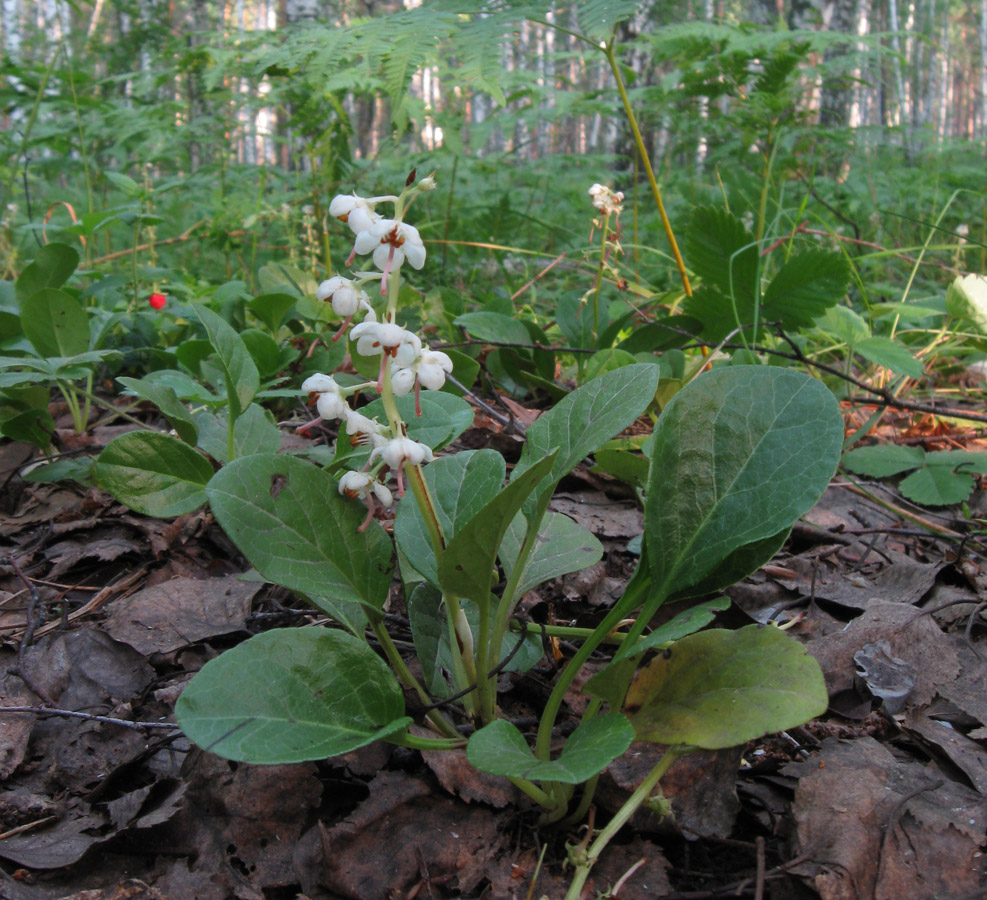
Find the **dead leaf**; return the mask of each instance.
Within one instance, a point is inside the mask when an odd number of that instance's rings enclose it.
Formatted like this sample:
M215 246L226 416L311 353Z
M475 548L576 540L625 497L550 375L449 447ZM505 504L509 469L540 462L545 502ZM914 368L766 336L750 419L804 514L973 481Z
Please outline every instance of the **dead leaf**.
M262 585L242 581L233 576L219 578L199 579L179 577L113 601L106 606L106 629L115 639L126 643L142 654L162 653L185 647L198 641L244 630L253 598Z
M597 536L608 538L629 538L643 533L643 513L637 505L623 500L613 500L603 492L581 492L577 494L556 493L549 503L549 510L565 514Z
M350 900L372 900L395 895L429 879L441 880L443 890L454 896L471 891L482 879L490 859L498 852L502 842L498 829L501 815L481 806L467 806L449 797L437 796L426 781L398 772L382 772L369 784L370 796L347 819L323 832L320 885Z
M987 801L967 788L945 779L938 771L912 762L899 762L880 743L866 736L849 741L828 738L813 759L786 767L784 773L799 778L794 807L801 854L809 860L795 871L808 878L823 900L898 900L915 897L958 896L982 889L987 871L981 851L987 819Z

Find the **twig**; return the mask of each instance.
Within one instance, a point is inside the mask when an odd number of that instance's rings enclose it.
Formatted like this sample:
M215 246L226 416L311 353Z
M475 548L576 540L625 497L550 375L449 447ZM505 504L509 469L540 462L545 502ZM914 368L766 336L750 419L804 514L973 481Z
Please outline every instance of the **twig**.
M179 726L173 723L161 723L123 720L119 718L86 713L47 706L0 706L0 716L10 713L30 714L44 716L58 716L75 718L115 725L135 730L145 728L179 729Z
M49 824L58 820L57 816L51 815L35 821L23 824L4 832L0 833L0 841Z
M758 835L755 840L756 842L756 867L755 900L763 900L765 883L766 866L765 857L765 841L763 835Z
M37 685L27 671L25 664L25 654L33 639L35 633L45 616L45 611L40 599L40 595L35 586L27 577L21 569L12 553L7 558L7 563L24 584L29 593L29 600L26 614L26 625L18 646L17 663L14 672L35 695L41 698L44 703L49 705L54 702L44 689Z
M467 388L451 375L447 374L446 379L466 395L490 417L506 428L512 424L511 420L497 412L488 404Z

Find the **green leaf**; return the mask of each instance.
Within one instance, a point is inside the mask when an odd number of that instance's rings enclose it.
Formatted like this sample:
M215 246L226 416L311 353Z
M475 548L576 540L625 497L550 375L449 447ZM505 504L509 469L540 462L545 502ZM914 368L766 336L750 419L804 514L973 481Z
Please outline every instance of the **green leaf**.
M553 782L567 784L581 784L601 771L611 762L627 750L634 738L634 731L626 717L619 713L610 713L589 720L579 725L566 741L558 758L550 761L543 761L536 758L518 728L506 720L499 719L480 729L471 736L467 745L467 754L470 764L481 771L539 782Z
M538 492L538 502L551 493L558 482L586 457L634 422L652 403L658 380L658 368L650 364L635 364L609 372L578 388L537 419L527 430L525 446L512 474L512 479L518 478L552 449L558 448L558 453L551 471Z
M257 368L239 335L224 319L202 304L196 304L195 309L206 330L210 342L216 352L226 384L228 402L231 414L235 420L248 406L259 388L259 374Z
M104 171L103 174L105 178L122 191L129 198L135 198L140 197L142 190L141 186L135 181L125 174L111 171Z
M475 311L458 316L452 323L466 330L471 336L482 341L488 341L498 343L527 345L530 341L528 331L522 323L504 314L488 311Z
M719 207L698 207L693 212L685 228L683 241L686 259L690 267L706 285L717 287L725 298L734 297L741 310L741 321L746 322L745 312L752 309L759 292L758 279L758 249L753 235L746 230L741 220ZM707 326L707 319L691 310L687 303L683 311L698 318ZM732 328L734 318L731 311L729 322Z
M274 630L257 635L208 662L193 678L175 704L176 719L187 737L205 750L233 760L257 764L283 764L333 757L404 732L411 720L404 716L403 693L393 674L365 642L342 632L316 628Z
M624 350L617 348L609 348L595 352L587 361L584 376L585 380L589 381L599 377L606 372L615 370L626 366L635 364L637 360L633 355Z
M635 657L646 651L656 648L665 643L677 641L684 637L700 630L713 621L717 612L730 608L731 601L729 597L719 597L696 605L682 612L630 646L626 647L622 645L620 651L614 658L615 662L622 659Z
M593 534L567 516L560 513L548 512L543 519L534 548L527 561L519 582L517 592L518 597L537 585L556 577L578 571L593 565L603 557L603 546ZM518 513L513 519L500 545L500 560L506 575L510 576L520 552L527 529L527 524L523 514Z
M601 448L595 452L596 465L590 470L594 472L604 472L638 489L643 489L647 481L650 466L649 460L639 454L622 450Z
M687 314L700 322L703 339L711 342L721 340L741 325L749 324L753 320L754 306L752 299L738 300L736 309L728 296L713 286L701 283L694 291L692 296L685 299L682 307Z
M854 351L874 363L889 369L897 374L902 374L912 378L921 378L924 373L923 363L914 357L911 352L902 344L886 337L871 337L857 342L854 346Z
M424 477L435 505L435 511L443 533L448 539L469 521L495 497L503 485L507 466L502 456L494 450L467 451L437 459L424 468ZM412 566L433 585L438 586L438 572L432 544L417 503L399 503L394 526L394 535L400 549Z
M234 447L235 457L264 453L275 453L281 449L282 440L281 433L274 422L271 414L256 403L251 403L236 421L234 427ZM227 413L225 409L216 414L201 411L195 415L194 421L198 431L198 447L219 462L224 464L229 462L227 442Z
M135 394L138 398L153 403L165 417L183 441L194 446L197 440L198 432L193 416L178 398L174 390L169 386L146 379L138 379L127 377L118 377L117 381Z
M483 608L488 605L495 560L505 532L513 518L539 482L551 469L556 460L556 452L552 451L522 475L514 479L447 540L446 548L438 563L438 575L440 586L444 592L471 599Z
M851 472L875 478L881 478L895 475L924 465L926 456L925 451L920 447L912 447L889 444L863 447L850 450L843 454L843 465Z
M8 418L0 426L0 434L14 441L21 441L32 444L45 451L50 446L55 430L55 421L47 409L33 409L23 411Z
M257 368L261 378L268 379L276 375L283 367L281 349L271 335L257 329L248 329L239 334Z
M276 333L286 314L295 305L297 298L287 293L277 292L262 294L248 301L246 306L272 333Z
M89 323L87 314L79 302L70 295L55 289L47 288L36 292L21 303L21 326L26 336L41 357L72 357L86 352L89 348Z
M628 693L625 707L638 739L670 745L682 744L708 749L726 748L800 725L826 711L828 698L820 666L799 643L773 626L750 625L737 631L715 629L684 637L638 673Z
M635 327L631 334L619 344L619 348L633 354L648 352L658 352L682 346L690 341L693 335L698 335L703 329L702 321L693 317L684 315L669 315L660 317L655 321L640 327Z
M186 444L166 434L134 431L126 433L114 439L97 458L95 470L97 482L115 498L137 512L160 518L178 516L195 510L206 502L205 486L213 475L213 468L204 457Z
M592 348L597 345L594 335L592 301L579 292L564 294L558 301L555 312L557 325L565 337L569 346L577 348ZM598 310L598 322L596 330L597 335L601 334L610 322L606 303L601 301Z
M89 484L95 462L92 457L83 457L74 459L61 459L54 462L31 469L20 476L25 481L39 483L50 483L64 481L76 481L83 484Z
M928 465L902 480L898 487L903 496L920 505L937 506L951 505L967 500L976 485L976 479L971 475L960 472L955 472L949 467Z
M817 318L815 322L816 327L826 335L841 341L851 347L871 336L871 329L865 319L856 312L848 307L840 305L836 305L827 309L825 313Z
M771 321L778 320L786 328L795 328L809 325L829 307L834 306L845 296L851 275L849 264L840 252L815 249L808 249L790 257L776 274L765 291L762 306L762 318Z
M647 547L654 589L662 599L702 581L738 548L772 538L787 529L821 496L837 467L843 438L843 422L835 398L821 382L793 370L755 366L734 366L707 372L682 389L665 408L655 430L645 514Z
M364 532L357 532L366 514L362 504L340 497L335 480L323 470L295 458L273 454L260 454L238 458L215 474L205 489L214 515L231 539L266 580L313 597L326 597L336 602L361 603L379 611L387 597L393 570L391 541L379 524L372 521Z
M24 268L16 282L15 288L17 300L22 303L38 291L47 288L56 289L62 286L74 272L79 262L79 255L75 249L63 243L49 243L40 249L34 260Z

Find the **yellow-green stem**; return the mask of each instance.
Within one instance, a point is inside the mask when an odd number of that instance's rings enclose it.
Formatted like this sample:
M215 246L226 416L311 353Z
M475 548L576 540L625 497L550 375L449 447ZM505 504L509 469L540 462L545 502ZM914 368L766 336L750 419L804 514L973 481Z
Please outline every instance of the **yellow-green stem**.
M576 876L570 886L566 895L566 900L579 900L583 888L592 868L607 845L617 833L631 818L640 806L646 802L661 779L677 758L685 752L685 748L669 748L658 763L606 826L601 830L586 852L584 859L577 861L576 868Z
M656 205L658 209L663 225L686 295L692 296L691 286L683 259L673 232L651 164L620 70L614 50L614 39L611 39L602 49L606 56L617 85L618 91L640 155Z

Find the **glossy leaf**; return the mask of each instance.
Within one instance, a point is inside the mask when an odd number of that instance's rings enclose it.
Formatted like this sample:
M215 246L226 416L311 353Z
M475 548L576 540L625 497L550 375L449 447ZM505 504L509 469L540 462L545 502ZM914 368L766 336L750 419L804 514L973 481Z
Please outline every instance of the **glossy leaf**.
M758 366L734 366L707 372L681 390L667 405L656 426L645 513L648 549L653 585L660 596L667 597L702 581L739 548L770 539L787 529L816 502L834 474L843 438L843 424L835 398L822 383L796 371Z
M538 491L538 503L554 489L555 484L586 457L635 421L652 403L658 380L658 367L648 364L635 364L609 372L578 388L537 419L527 430L525 447L512 475L512 479L518 478L532 465L554 448L559 450L551 470Z
M405 717L402 689L389 669L365 642L343 632L316 628L278 629L257 635L207 663L193 678L176 703L176 719L188 738L205 750L233 760L259 764L284 764L332 757L403 732L412 721Z
M255 403L251 403L236 420L234 427L234 445L235 457L264 453L275 453L281 448L282 436L270 413ZM201 410L194 418L198 433L198 447L222 464L229 462L227 442L227 413L225 409L216 414Z
M95 473L99 485L131 509L146 515L162 518L183 515L203 505L206 501L205 487L213 475L213 468L204 457L179 439L161 433L133 431L113 439L97 458Z
M567 516L560 513L548 512L543 519L536 540L536 545L528 558L518 585L517 594L518 598L532 588L551 579L592 566L602 558L603 546L593 534ZM513 518L500 546L500 560L506 574L510 576L520 552L527 529L527 523L523 515L519 513Z
M682 638L698 631L713 621L717 612L730 608L731 601L729 597L719 597L695 605L679 614L630 646L622 645L619 653L615 655L614 661L626 658L632 658L669 642L678 641Z
M765 735L794 727L826 712L828 698L820 667L798 642L773 626L750 625L737 631L715 629L684 637L638 673L628 692L624 708L639 739L669 745L688 745L715 750L738 745Z
M530 342L528 332L524 325L513 318L504 314L490 311L474 311L459 316L454 320L454 324L464 329L473 337L483 341L489 341L497 343L526 345Z
M15 287L17 301L22 303L37 292L46 288L53 289L60 288L74 272L79 262L79 254L74 248L63 243L53 242L41 247L33 261L25 267L17 279Z
M265 579L310 596L327 597L337 602L363 603L378 611L385 601L392 577L392 545L384 530L374 521L363 533L357 531L366 514L361 503L340 497L335 480L325 471L301 460L277 454L260 454L238 458L214 475L206 490L213 513L231 539Z
M209 340L215 350L226 383L227 397L231 415L236 419L247 408L259 388L259 374L257 368L239 335L224 319L202 304L197 304L194 309L205 327Z
M627 750L634 738L634 731L626 717L619 713L611 713L591 719L579 725L566 741L558 758L550 761L538 760L516 726L503 719L499 719L480 729L471 736L467 745L468 760L476 769L494 774L542 782L554 782L566 784L580 784L601 771L611 762Z
M118 377L118 382L130 390L139 398L154 404L183 441L194 446L198 436L198 430L193 416L178 398L174 390L169 386L146 379L139 379L127 377Z

